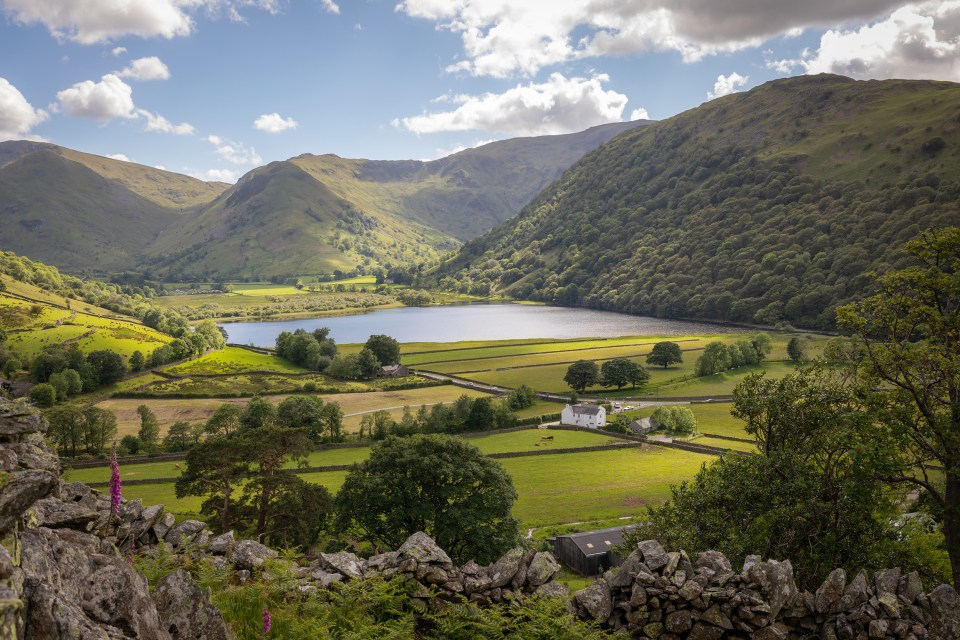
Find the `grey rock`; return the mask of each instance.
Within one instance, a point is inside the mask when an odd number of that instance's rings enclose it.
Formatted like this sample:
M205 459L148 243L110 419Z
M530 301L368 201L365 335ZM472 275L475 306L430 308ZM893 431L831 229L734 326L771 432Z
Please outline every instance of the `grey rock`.
M818 613L823 614L829 613L840 600L844 593L846 585L846 575L843 569L839 568L831 572L815 593L815 608Z
M158 540L163 541L170 530L175 524L175 518L172 513L166 512L158 519L153 528L154 533Z
M345 551L329 554L321 553L319 558L321 566L329 571L339 573L351 579L363 579L366 570L364 561L359 558L354 554Z
M752 555L754 554L746 556L741 572L742 575L747 575L751 567L756 564L762 561L762 558L758 555Z
M570 597L570 591L567 586L556 582L549 582L539 586L534 592L535 595L547 598L563 598L565 599Z
M869 600L868 584L866 571L861 569L846 588L842 597L834 608L837 611L851 611L858 607Z
M231 552L235 543L234 532L231 530L212 539L207 546L207 550L209 553L222 556L227 555Z
M515 591L523 588L527 580L527 574L529 566L537 552L535 549L528 549L525 553L519 564L518 569L516 573L510 582L510 589Z
M621 564L615 571L609 581L611 588L621 588L630 586L633 582L636 575L640 569L644 565L642 553L638 550L635 550L627 556Z
M873 639L880 639L885 637L889 629L889 624L887 620L881 619L877 619L869 621L868 632L869 637Z
M698 554L695 565L695 569L707 568L713 571L715 575L725 573L733 573L732 567L729 561L724 554L714 550L708 550Z
M173 526L164 537L164 540L172 545L176 548L191 543L197 535L207 526L202 522L194 520L187 520Z
M508 551L492 565L488 569L492 588L502 587L508 584L518 572L521 562L525 555L525 549L518 547Z
M636 608L646 604L648 597L646 590L642 585L635 583L632 588L629 603L631 607Z
M164 506L161 504L149 506L143 509L139 520L133 528L132 535L138 538L155 526L164 515Z
M30 509L30 517L37 525L52 528L68 527L83 530L89 530L89 525L100 518L100 514L96 511L76 502L65 502L51 495L36 502Z
M0 436L21 436L36 433L46 433L49 425L40 413L22 401L11 402L0 398Z
M931 621L929 627L930 637L940 640L960 640L960 596L953 587L944 584L935 588L929 595Z
M367 571L382 571L388 568L396 566L399 552L393 551L372 556L367 559Z
M789 633L789 629L780 622L764 627L754 632L751 637L751 640L787 640Z
M667 562L661 571L662 575L666 577L671 577L677 569L681 560L681 556L679 552L669 552L667 555Z
M594 620L603 622L607 620L613 611L613 604L611 600L611 594L609 586L604 579L598 579L589 586L574 593L574 599Z
M688 610L678 610L667 615L664 620L664 626L666 630L672 633L681 634L689 632L692 628L693 622L692 613Z
M692 629L687 637L688 640L720 640L724 634L724 630L718 627L697 622Z
M257 567L262 566L266 560L277 556L277 552L255 541L249 540L243 540L236 543L233 550L229 556L229 560L237 570L245 570L250 571Z
M551 552L538 552L533 557L528 568L526 582L532 589L543 585L553 580L559 573L561 569L560 565Z
M901 577L897 592L900 599L908 605L912 604L916 601L918 596L923 593L923 587L922 582L918 573L915 571Z
M700 620L720 628L727 630L733 630L733 625L730 619L722 610L720 606L715 604L703 612L700 617Z
M174 640L231 640L232 636L220 612L210 601L209 593L203 591L190 574L181 568L159 580L151 595L159 614L162 626Z
M26 469L43 470L58 473L60 467L59 460L45 445L28 442L20 442L8 445L10 453L16 457L18 466Z
M638 548L643 555L643 563L652 571L656 571L668 564L668 560L667 553L659 542L655 540L647 540L639 543Z
M878 597L887 594L896 596L902 571L898 568L893 569L887 569L879 571L875 574L875 584Z
M339 573L330 573L319 569L312 574L312 578L320 583L323 588L328 588L332 583L343 581L343 575Z
M880 606L886 614L888 616L892 618L900 618L900 612L899 603L895 594L891 593L885 593L876 597Z
M11 577L14 572L14 564L9 552L6 548L0 545L0 580L5 580Z
M436 543L433 539L423 532L416 532L408 538L398 550L398 562L407 559L413 559L420 563L436 564L445 568L453 569L453 564L449 557Z
M678 593L681 598L689 602L694 600L700 596L703 591L703 587L695 581L691 580L683 584Z
M25 470L7 474L8 480L0 492L0 534L10 531L28 508L41 499L49 495L58 487L59 481L58 476L48 471L38 470Z
M749 579L761 586L762 590L766 595L770 608L769 613L772 619L777 616L784 605L791 601L797 593L797 588L794 579L792 565L789 561L778 562L771 560L767 562L759 562L750 567L747 573Z

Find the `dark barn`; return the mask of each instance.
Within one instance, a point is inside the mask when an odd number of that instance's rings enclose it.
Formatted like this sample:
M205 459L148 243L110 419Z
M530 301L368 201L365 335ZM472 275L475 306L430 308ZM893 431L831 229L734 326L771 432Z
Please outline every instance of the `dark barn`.
M560 536L551 539L553 546L554 554L560 562L584 576L594 576L602 573L611 567L619 565L623 560L612 549L623 542L624 532L632 529L635 525L611 528Z

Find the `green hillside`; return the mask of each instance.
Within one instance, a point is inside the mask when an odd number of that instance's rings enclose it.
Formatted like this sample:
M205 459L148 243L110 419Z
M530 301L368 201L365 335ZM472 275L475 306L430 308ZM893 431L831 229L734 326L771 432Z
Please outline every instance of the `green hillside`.
M745 93L728 96L656 124L629 132L583 158L514 219L466 245L432 275L433 281L449 289L482 293L492 291L524 298L665 317L688 317L772 324L783 321L806 327L831 327L836 306L865 293L871 281L868 272L885 270L899 263L897 247L923 229L960 223L960 84L923 81L858 81L823 74L775 81Z

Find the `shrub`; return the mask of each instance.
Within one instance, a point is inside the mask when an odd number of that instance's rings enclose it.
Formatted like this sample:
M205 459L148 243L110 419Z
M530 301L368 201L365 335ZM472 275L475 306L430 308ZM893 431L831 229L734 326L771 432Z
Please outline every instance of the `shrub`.
M51 406L56 403L57 397L56 390L54 386L48 383L42 383L35 386L30 392L29 396L32 402L41 406Z

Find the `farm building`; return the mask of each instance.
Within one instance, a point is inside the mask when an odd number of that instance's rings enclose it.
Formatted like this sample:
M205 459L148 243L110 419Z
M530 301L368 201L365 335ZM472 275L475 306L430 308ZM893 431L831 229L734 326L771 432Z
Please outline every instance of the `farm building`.
M387 365L382 367L382 372L380 377L395 378L409 376L409 370L407 366L399 364L395 364L393 365Z
M652 422L650 418L642 418L634 421L629 424L628 427L635 435L645 435L656 429L656 425Z
M584 576L590 576L599 575L611 567L617 566L622 562L622 558L613 551L613 547L622 543L626 531L633 529L635 525L622 526L555 537L549 540L553 546L553 553L560 562Z
M561 413L561 424L586 427L595 429L602 427L606 424L606 411L602 406L582 403L574 405L566 405Z

